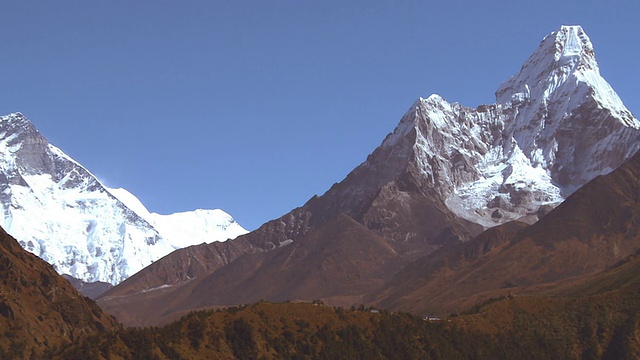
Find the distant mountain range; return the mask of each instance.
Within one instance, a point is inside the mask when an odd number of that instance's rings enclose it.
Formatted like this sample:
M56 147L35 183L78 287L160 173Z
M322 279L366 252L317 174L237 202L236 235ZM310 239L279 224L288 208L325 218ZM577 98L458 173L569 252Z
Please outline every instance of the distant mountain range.
M123 189L109 189L85 168L51 144L38 132L33 123L20 113L0 117L0 205L2 209L1 226L19 240L22 247L49 262L58 272L89 283L99 281L115 285L160 258L177 249L205 242L222 241L247 233L232 217L221 210L200 210L169 215L161 215L149 212L134 195Z
M496 93L496 103L472 108L449 102L437 95L418 99L401 119L397 127L365 161L323 195L309 200L306 204L248 234L228 242L199 245L174 252L104 294L98 303L125 323L143 325L161 323L193 309L240 304L264 299L275 301L320 299L335 306L368 303L415 311L437 311L443 314L460 304L454 301L430 307L419 302L429 297L419 289L442 272L451 272L450 261L466 261L450 256L457 251L475 253L494 243L507 243L545 215L581 187L594 178L609 173L631 158L640 146L640 123L624 106L612 88L600 75L593 46L581 26L564 26L545 37L518 74L501 85ZM517 274L523 278L500 278L488 285L477 279L475 291L485 292L496 287L512 288L558 280L570 275L524 256L517 261L537 263L540 276L520 274L517 266L508 267L502 275ZM615 255L596 262L568 271L575 276L601 270L635 251L633 246L617 245ZM571 247L555 261L572 265L577 248ZM415 291L419 294L403 303L397 297ZM431 290L430 297L448 287L440 283ZM553 222L549 219L532 229Z

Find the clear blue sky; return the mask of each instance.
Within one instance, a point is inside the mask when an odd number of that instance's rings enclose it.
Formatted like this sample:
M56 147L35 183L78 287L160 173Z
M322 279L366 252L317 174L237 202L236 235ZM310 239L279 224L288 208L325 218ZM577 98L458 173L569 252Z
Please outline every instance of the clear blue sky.
M640 114L640 100L637 89L640 82L640 1L630 1L250 1L0 1L0 115L18 111L28 116L47 139L80 162L109 186L127 188L152 211L166 213L203 208L223 208L250 230L285 213L341 180L382 142L416 98L434 93L469 106L493 102L496 88L516 72L545 35L565 24L581 24L592 39L602 73L634 114Z

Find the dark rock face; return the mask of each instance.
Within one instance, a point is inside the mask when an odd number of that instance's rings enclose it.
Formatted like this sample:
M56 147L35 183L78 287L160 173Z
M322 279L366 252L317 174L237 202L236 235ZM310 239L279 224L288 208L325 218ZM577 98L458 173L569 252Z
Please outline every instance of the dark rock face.
M92 299L96 299L105 292L113 287L111 284L103 282L98 282L88 283L78 279L76 279L68 275L61 275L68 281L83 295Z

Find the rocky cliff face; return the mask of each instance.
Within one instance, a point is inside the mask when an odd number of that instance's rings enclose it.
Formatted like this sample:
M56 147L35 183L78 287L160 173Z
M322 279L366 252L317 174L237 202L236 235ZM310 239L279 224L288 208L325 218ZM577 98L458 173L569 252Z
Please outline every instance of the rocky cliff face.
M162 217L156 214L149 214L134 196L122 189L108 189L92 174L45 139L28 119L20 113L0 117L0 205L2 209L2 225L11 234L19 239L23 247L53 265L58 272L88 282L101 281L116 284L173 250L204 241L225 240L247 232L226 214L195 212L180 216L181 226L196 229L194 233L183 232L184 237L179 238L172 229L173 216ZM204 217L215 226L198 227Z

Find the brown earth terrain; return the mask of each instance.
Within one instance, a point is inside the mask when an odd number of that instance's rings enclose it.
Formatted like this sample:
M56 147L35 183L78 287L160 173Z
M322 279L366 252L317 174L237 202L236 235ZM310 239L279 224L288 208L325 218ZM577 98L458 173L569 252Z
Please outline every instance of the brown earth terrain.
M62 346L76 340L83 335L114 330L120 327L115 319L105 313L91 300L81 295L71 284L56 273L53 267L36 256L22 249L18 242L0 228L0 359L37 358L46 357Z

